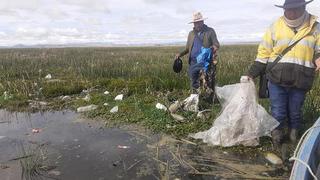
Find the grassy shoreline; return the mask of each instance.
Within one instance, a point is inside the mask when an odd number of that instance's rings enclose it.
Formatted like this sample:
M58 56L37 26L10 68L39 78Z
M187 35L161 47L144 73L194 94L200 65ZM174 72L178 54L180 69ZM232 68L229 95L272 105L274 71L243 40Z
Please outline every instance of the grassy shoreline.
M187 73L188 66L186 56L184 59L183 70L181 74L175 74L172 70L173 56L184 48L171 46L168 47L132 47L94 48L20 49L0 49L0 107L15 111L62 109L69 108L74 110L78 107L91 104L99 105L98 109L86 114L92 118L100 117L108 123L138 123L156 132L163 132L180 137L201 130L208 129L211 125L213 120L220 111L220 105L212 106L212 112L208 120L199 120L194 113L181 113L189 120L183 124L175 121L165 112L160 111L155 108L157 102L168 105L176 100L181 100L189 96L189 81ZM217 80L217 85L221 86L238 82L241 75L245 74L248 68L255 58L257 45L228 45L222 47L218 55ZM306 121L305 128L309 127L320 114L320 93L319 78L317 78L313 88L308 94L304 109L304 113ZM125 98L122 102L114 102L114 97L118 94L124 94ZM119 105L119 112L115 114L109 112L114 105ZM261 104L268 109L268 100L260 100ZM88 93L92 98L88 101L83 99ZM70 95L70 100L62 100L62 96ZM110 91L110 95L102 94L106 90ZM50 79L44 78L49 74L53 77ZM103 103L109 103L109 106L104 106ZM87 89L89 92L82 91Z

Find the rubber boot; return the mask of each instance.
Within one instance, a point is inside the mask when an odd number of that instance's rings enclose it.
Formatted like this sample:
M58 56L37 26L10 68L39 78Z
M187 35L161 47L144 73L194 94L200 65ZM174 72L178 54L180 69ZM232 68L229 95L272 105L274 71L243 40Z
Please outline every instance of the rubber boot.
M283 130L277 129L276 129L271 132L273 145L276 150L280 150L281 152L281 146L283 141L283 137L284 135Z
M297 141L298 134L298 130L296 129L290 129L290 131L289 138L292 143L296 143Z

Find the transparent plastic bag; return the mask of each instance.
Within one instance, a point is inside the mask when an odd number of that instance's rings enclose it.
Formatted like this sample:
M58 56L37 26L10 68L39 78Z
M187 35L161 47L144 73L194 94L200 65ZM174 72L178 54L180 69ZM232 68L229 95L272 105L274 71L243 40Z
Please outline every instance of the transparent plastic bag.
M202 139L206 143L213 145L228 147L236 145L255 146L259 144L258 138L262 136L270 135L270 132L280 124L270 115L266 111L262 106L258 104L256 92L254 83L251 80L247 82L239 83L216 88L216 93L222 105L222 110L219 116L215 119L212 127L208 130L191 135L194 139Z

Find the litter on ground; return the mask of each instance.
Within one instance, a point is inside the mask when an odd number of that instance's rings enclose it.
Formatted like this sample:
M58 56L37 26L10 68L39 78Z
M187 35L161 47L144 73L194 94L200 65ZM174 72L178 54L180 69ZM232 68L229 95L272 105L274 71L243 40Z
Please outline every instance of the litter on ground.
M89 102L91 99L91 97L88 93L83 99L84 101Z
M199 111L199 106L198 108L199 102L199 95L197 94L191 94L190 96L183 101L182 105L184 110L186 111L197 112Z
M167 107L160 103L157 103L156 106L157 109L167 111Z
M41 129L35 128L33 130L32 128L32 133L40 133L41 131Z
M266 159L271 163L275 165L279 165L283 164L283 161L280 159L282 158L280 158L276 155L272 153L266 153L265 156Z
M121 149L129 149L130 147L131 146L118 145L118 148Z
M45 77L45 79L52 79L52 75L51 74L47 74Z
M118 112L119 108L120 107L117 106L113 107L110 111L110 113L114 113Z
M121 95L117 95L114 100L118 101L122 101L123 99L123 94L119 94Z
M216 88L216 94L222 104L222 110L220 114L213 122L213 126L209 130L190 135L196 139L202 139L206 143L213 145L228 147L236 145L255 146L259 144L258 139L262 136L270 135L271 131L278 126L279 123L270 115L266 111L262 106L258 104L255 86L253 82L251 81L245 83L239 83Z
M85 106L77 108L77 112L85 112L97 109L99 107L96 105L92 105L94 104L86 106Z

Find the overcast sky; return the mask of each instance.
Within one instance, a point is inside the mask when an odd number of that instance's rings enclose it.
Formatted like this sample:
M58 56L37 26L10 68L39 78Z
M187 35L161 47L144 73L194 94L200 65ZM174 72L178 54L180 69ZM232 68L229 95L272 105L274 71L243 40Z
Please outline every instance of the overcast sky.
M215 29L221 42L234 42L259 41L264 31L275 19L283 14L283 10L274 6L274 4L283 4L284 0L0 0L0 46L20 44L32 45L33 44L54 44L100 42L105 43L128 44L155 43L166 43L185 42L187 37L188 32L193 28L192 24L188 24L191 20L193 11L201 11L204 16L208 18L205 23ZM307 6L310 13L320 16L320 0L316 0Z

